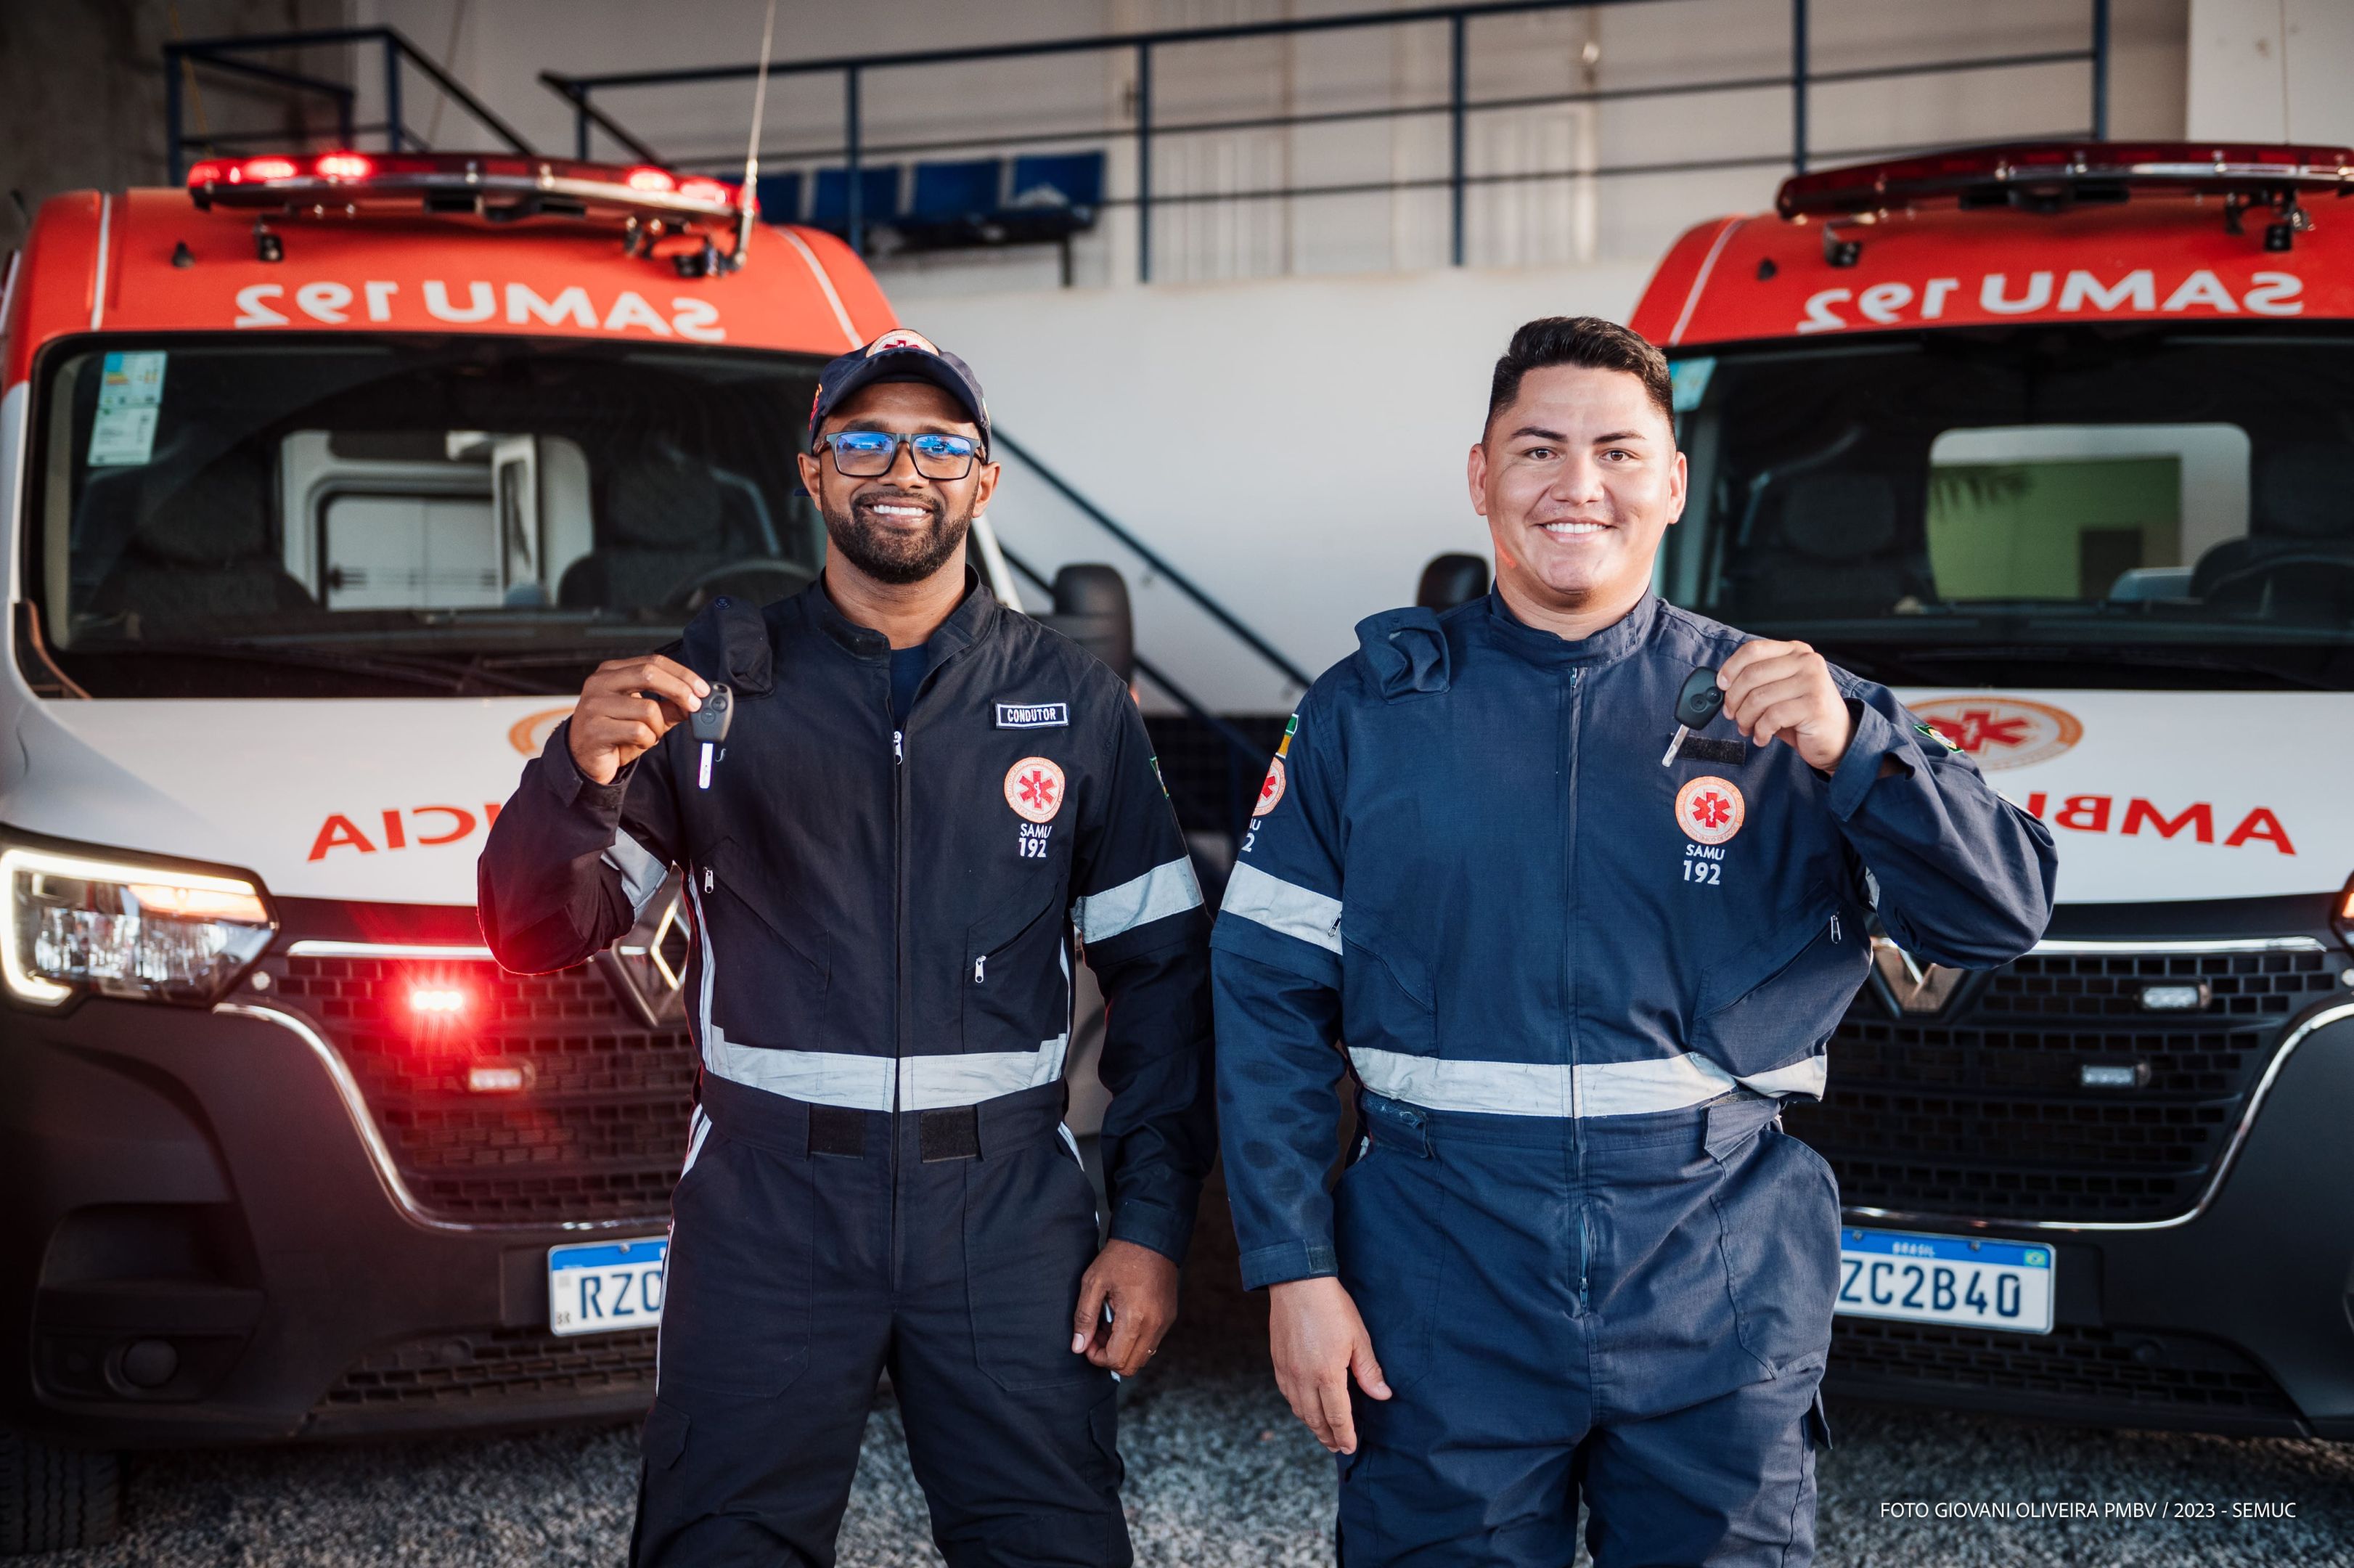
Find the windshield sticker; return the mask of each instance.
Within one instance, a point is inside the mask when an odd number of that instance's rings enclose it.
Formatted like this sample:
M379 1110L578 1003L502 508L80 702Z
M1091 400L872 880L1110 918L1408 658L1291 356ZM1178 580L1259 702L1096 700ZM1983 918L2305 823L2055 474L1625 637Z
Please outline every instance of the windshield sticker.
M1693 411L1701 406L1717 362L1713 356L1700 356L1672 361L1670 366L1672 411L1679 414Z
M96 414L86 461L90 468L145 465L151 459L158 420L167 355L162 351L118 352L105 354Z

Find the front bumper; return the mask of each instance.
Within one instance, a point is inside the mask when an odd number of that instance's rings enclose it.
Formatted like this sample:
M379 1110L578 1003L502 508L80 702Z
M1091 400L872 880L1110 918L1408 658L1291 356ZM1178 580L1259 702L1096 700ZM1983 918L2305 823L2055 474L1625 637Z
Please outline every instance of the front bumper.
M60 1444L121 1448L465 1429L636 1414L652 1399L652 1331L556 1340L546 1330L545 1250L558 1242L662 1233L658 1214L584 1226L552 1224L477 1226L435 1220L403 1192L366 1108L336 1076L336 1050L297 1005L240 991L238 1007L205 1012L92 999L63 1017L0 1014L0 1423Z
M2198 1207L2179 1220L2109 1226L1976 1224L1850 1211L1851 1224L2052 1244L2058 1272L2054 1332L2035 1336L1840 1318L1825 1387L1836 1396L1926 1404L2095 1425L2354 1439L2354 1147L2347 1115L2354 1104L2354 1004L2341 996L2304 1014L2285 1037L2293 1040L2252 1111L2237 1152Z

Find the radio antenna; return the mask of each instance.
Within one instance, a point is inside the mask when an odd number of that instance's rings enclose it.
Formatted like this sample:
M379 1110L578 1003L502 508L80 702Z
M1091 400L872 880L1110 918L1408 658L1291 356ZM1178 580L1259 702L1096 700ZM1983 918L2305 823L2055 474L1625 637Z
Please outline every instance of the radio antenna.
M762 132L777 0L768 0L754 103L742 185L739 190L739 217L737 243L731 261L730 270L745 263L753 224L758 163L758 151Z

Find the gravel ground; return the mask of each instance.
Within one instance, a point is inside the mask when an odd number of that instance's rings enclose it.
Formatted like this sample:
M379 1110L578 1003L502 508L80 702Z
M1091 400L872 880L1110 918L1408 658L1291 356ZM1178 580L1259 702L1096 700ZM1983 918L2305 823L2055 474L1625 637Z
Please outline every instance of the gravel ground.
M2041 1568L2354 1567L2354 1445L2081 1430L1924 1411L1834 1406L1835 1448L1821 1457L1818 1562L1827 1568ZM41 1568L332 1568L620 1563L630 1530L638 1457L633 1426L510 1437L148 1457L133 1472L126 1531L109 1548L39 1560ZM1138 1561L1150 1568L1268 1568L1331 1563L1331 1463L1288 1414L1265 1371L1263 1302L1234 1289L1231 1255L1197 1255L1189 1271L1185 1316L1148 1375L1125 1388L1121 1432ZM843 1568L911 1568L937 1564L896 1410L886 1397L872 1418L842 1544ZM2213 1518L1913 1518L1904 1504L1930 1510L1954 1503L2143 1505L2170 1515L2176 1503L2216 1505ZM2231 1517L2232 1504L2294 1505L2295 1518ZM1204 1213L1204 1239L1222 1234L1224 1214Z

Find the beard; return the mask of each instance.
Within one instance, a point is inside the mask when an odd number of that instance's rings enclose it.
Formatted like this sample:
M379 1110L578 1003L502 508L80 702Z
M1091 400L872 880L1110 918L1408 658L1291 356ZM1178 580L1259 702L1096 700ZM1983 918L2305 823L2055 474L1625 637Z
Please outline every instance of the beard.
M967 540L971 516L970 510L950 515L945 500L937 493L915 494L880 488L855 493L844 507L824 506L823 516L831 547L864 574L883 583L902 586L924 580L939 571ZM874 518L869 508L877 503L924 507L930 514L929 523L915 531Z

